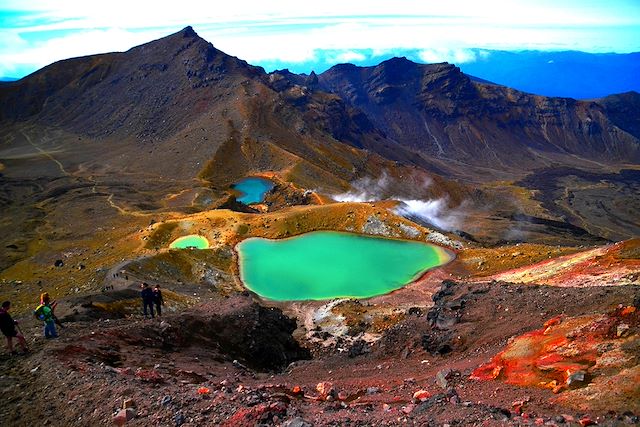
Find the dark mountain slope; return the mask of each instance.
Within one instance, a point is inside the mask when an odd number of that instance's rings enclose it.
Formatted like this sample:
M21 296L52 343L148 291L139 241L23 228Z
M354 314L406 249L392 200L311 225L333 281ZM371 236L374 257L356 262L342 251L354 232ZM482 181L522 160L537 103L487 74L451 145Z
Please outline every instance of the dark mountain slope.
M627 92L625 93L608 96L597 101L599 104L603 105L610 120L619 128L640 139L640 94L636 92Z
M2 118L18 120L37 114L39 122L63 127L77 133L93 136L105 136L110 135L165 138L181 128L194 117L205 112L208 106L220 98L232 94L232 88L243 80L261 75L262 70L221 52L197 35L190 26L175 34L134 48L126 52L86 57L57 62L15 83L2 92Z
M248 173L259 171L288 170L292 180L312 187L321 186L344 189L349 181L368 174L378 174L381 170L395 167L394 161L418 165L426 163L413 160L413 153L387 139L360 110L345 103L338 95L316 90L317 76L303 77L285 73L268 75L261 69L217 50L188 27L178 33L134 48L126 52L78 58L55 63L19 81L0 88L0 116L5 130L12 134L11 127L48 127L70 133L72 142L58 149L56 157L63 158L67 153L76 152L64 162L80 163L94 155L86 142L76 142L75 135L106 143L99 154L101 167L106 164L114 169L142 170L183 179L201 178L217 188L225 188L232 182ZM368 154L357 149L368 148L379 154Z
M340 95L353 106L364 111L370 121L391 139L425 156L499 169L524 170L545 166L550 162L570 161L569 157L575 155L604 162L640 161L640 146L637 134L617 126L608 116L604 105L594 102L581 102L566 98L549 98L530 95L500 86L476 83L451 64L420 65L403 58L394 58L375 67L336 66L319 76L320 87Z

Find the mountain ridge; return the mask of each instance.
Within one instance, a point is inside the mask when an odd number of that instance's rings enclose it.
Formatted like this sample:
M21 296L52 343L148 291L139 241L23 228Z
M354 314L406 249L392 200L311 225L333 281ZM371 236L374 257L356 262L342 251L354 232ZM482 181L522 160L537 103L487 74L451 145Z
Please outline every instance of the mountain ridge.
M135 171L141 169L222 189L247 174L280 171L286 179L306 188L324 188L333 192L347 189L350 182L396 169L397 178L417 173L439 183L426 189L397 186L404 194L445 196L453 205L474 194L473 188L497 181L520 182L525 176L549 168L586 169L610 176L610 172L640 162L639 95L632 93L589 101L531 95L509 88L475 81L453 64L418 64L405 58L394 58L369 68L342 63L321 74L299 75L284 69L270 73L220 51L188 27L176 33L123 52L77 58L55 63L22 80L0 87L0 124L15 139L13 128L45 127L70 134L64 150L77 153L90 149L100 151L102 167ZM574 224L596 220L589 211L588 221L558 205L549 219L573 218ZM82 142L83 137L104 145L110 149ZM80 164L81 155L66 161ZM475 199L487 197L480 190Z

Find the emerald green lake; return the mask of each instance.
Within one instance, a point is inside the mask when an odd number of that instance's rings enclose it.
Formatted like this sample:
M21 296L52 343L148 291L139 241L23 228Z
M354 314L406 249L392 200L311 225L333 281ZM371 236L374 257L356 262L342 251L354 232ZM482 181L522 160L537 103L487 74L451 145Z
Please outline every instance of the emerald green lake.
M209 247L209 243L207 239L203 236L197 235L189 235L187 236L181 237L175 240L170 244L170 248L184 249L186 248L193 247L199 249L206 249Z
M237 190L240 194L237 200L247 205L262 202L266 193L274 187L274 183L266 179L255 177L248 177L232 185L233 189Z
M305 300L322 300L342 297L365 298L388 293L414 281L427 270L448 262L451 258L448 252L439 247L419 242L387 239L347 233L322 231L309 233L287 239L275 240L260 238L249 238L239 243L236 247L239 256L240 276L245 286L262 297L280 301Z

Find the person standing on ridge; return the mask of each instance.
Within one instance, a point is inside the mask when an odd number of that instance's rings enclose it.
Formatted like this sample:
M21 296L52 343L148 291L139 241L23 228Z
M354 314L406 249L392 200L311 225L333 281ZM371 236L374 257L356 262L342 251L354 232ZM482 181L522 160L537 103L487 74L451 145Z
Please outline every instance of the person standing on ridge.
M17 354L13 347L13 337L17 338L18 344L22 347L23 353L27 353L28 350L24 336L16 330L16 328L18 321L12 319L11 315L8 312L11 307L10 301L4 301L0 309L0 329L7 339L7 344L10 354Z
M143 282L142 286L141 295L142 300L143 304L143 312L146 319L147 317L147 307L150 311L151 318L154 318L154 310L153 306L154 302L154 295L152 290L146 282Z
M55 307L57 306L57 302L58 301L54 300L49 303L49 305L52 310L52 314L55 324L59 326L60 328L64 328L64 326L60 320L59 320L55 314ZM41 294L40 299L40 304L43 305L45 304L45 299L49 300L50 302L50 297L48 293L49 292L45 292Z
M55 302L51 303L49 294L45 292L41 296L41 302L39 306L35 309L34 313L36 317L44 322L44 332L45 338L57 338L58 336L56 329L55 323L55 319L54 310L57 303Z
M161 306L164 305L164 302L161 290L159 285L156 285L153 290L153 298L156 310L157 315L161 317Z

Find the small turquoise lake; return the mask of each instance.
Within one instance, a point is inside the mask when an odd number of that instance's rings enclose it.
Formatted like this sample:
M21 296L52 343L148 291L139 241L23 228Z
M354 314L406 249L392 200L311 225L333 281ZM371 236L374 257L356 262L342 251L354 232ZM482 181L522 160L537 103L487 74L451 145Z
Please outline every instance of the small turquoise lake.
M309 300L323 300L343 297L364 298L385 294L402 287L418 278L427 270L444 264L451 260L451 255L440 247L420 242L388 239L341 232L319 231L279 240L260 238L249 238L239 243L236 247L239 257L240 277L246 287L264 298L280 301Z
M209 247L209 243L207 239L203 236L197 235L187 235L179 238L175 240L170 244L170 248L179 249L193 248L200 249L206 249Z
M233 189L239 192L239 195L236 199L246 205L257 203L261 203L264 199L265 194L274 187L274 183L271 181L263 178L255 177L248 177L250 178L245 178L232 185Z

